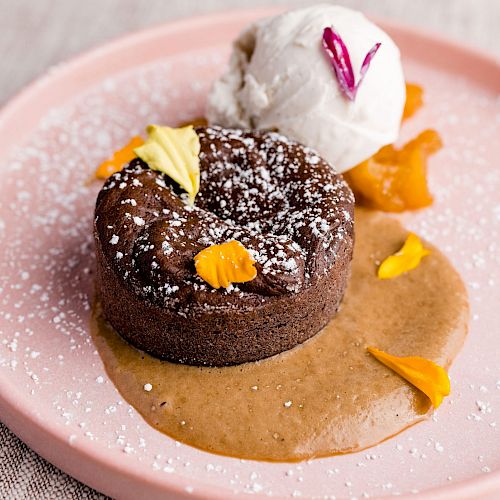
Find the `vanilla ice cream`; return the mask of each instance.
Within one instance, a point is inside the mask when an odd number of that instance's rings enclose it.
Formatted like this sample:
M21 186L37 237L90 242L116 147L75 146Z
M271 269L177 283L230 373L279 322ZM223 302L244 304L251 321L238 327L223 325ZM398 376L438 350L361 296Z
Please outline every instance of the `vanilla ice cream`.
M398 48L388 35L359 12L338 6L323 4L289 12L259 21L248 28L236 39L228 71L215 82L208 99L207 114L210 123L231 127L275 129L281 133L315 149L339 171L345 171L371 156L383 146L397 140L405 99L405 82ZM358 90L354 101L349 100L342 91L334 71L322 46L323 29L333 26L347 47L357 83L364 57L377 42L381 43Z

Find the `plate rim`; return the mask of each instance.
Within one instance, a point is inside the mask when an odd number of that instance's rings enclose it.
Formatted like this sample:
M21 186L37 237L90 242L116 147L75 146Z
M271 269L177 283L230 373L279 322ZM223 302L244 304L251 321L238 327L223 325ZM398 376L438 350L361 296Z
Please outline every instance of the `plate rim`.
M0 376L0 397L1 421L24 442L38 454L63 471L97 490L113 495L111 481L116 480L126 484L137 482L140 491L147 486L155 497L171 494L179 498L205 498L208 494L211 498L223 499L233 495L240 496L243 492L236 494L225 488L208 485L200 481L191 494L185 488L192 483L182 476L175 474L159 477L149 470L137 472L137 463L115 463L115 452L102 447L96 447L93 442L81 440L74 446L58 430L59 424L41 423L34 412L30 412L5 390L5 377ZM126 33L82 51L60 63L50 67L6 100L0 110L0 132L23 105L50 84L69 77L74 69L93 62L102 57L160 36L217 24L235 18L255 19L287 10L282 7L251 9L233 9L156 24L136 31ZM500 77L500 63L495 56L440 35L402 23L368 16L391 33L400 33L430 44L440 46L440 51L460 53L477 65L487 67ZM449 485L433 487L422 491L415 495L401 495L400 498L429 499L470 498L474 496L500 492L500 469L484 475L478 475ZM94 473L81 473L68 464L64 456L71 456L71 462L85 462L88 469L94 469ZM99 480L95 471L100 469L110 475ZM42 448L33 442L37 439L53 446ZM1 156L8 156L9 148L1 151ZM254 495L255 498L269 498L264 495ZM28 433L27 429L37 429ZM34 438L38 434L44 438ZM130 492L134 490L132 483ZM495 81L495 75L490 80Z

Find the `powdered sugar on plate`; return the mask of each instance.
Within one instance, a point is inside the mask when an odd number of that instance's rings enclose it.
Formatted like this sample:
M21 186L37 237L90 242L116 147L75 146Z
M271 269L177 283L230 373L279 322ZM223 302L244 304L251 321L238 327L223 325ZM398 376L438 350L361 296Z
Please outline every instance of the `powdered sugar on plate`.
M404 65L408 79L422 84L426 91L426 107L404 125L403 136L408 138L425 127L433 127L443 135L445 147L430 160L431 186L437 200L431 208L402 216L408 226L444 250L460 271L469 289L471 308L470 336L451 371L452 393L433 418L365 452L296 464L274 464L245 461L211 455L185 446L157 433L122 399L108 379L88 333L94 262L92 239L93 205L101 183L89 181L96 165L151 123L176 124L202 115L205 96L211 80L220 72L227 52L216 47L178 56L116 75L47 114L33 133L7 157L0 158L0 234L3 242L0 269L0 376L18 396L20 402L42 421L55 420L69 443L75 447L84 442L113 451L117 464L132 460L138 470L152 471L160 477L178 475L189 481L186 493L196 493L198 484L217 486L231 491L293 497L314 496L318 498L355 497L408 493L489 473L499 468L500 374L498 368L498 291L500 282L500 179L498 139L500 108L497 98L461 78L409 61Z

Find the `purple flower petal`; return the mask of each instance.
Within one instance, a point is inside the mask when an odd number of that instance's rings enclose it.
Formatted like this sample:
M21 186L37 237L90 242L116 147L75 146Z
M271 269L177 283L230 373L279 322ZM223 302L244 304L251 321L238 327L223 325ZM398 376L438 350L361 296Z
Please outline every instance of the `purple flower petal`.
M333 68L341 89L350 100L354 101L359 87L369 67L371 61L381 45L380 43L375 44L365 57L361 67L359 81L355 84L355 78L348 50L340 36L333 27L326 27L323 32L323 46Z
M357 90L363 80L366 73L370 65L371 61L375 55L381 45L380 41L374 45L366 55L361 67L359 79L356 85L356 92Z
M355 83L354 75L348 51L343 41L333 27L328 27L324 29L323 36L323 46L328 57L331 63L342 91L352 100L354 100L354 94L352 93Z

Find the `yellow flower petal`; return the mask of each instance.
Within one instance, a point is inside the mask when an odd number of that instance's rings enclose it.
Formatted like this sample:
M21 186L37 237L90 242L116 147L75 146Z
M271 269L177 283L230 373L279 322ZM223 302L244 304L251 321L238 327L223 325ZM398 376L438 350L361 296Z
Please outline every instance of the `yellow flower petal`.
M375 358L395 372L428 396L435 408L439 407L444 397L449 395L450 391L450 381L447 373L442 367L427 359L418 356L402 357L393 356L373 347L366 348Z
M229 287L231 283L241 283L253 280L257 276L257 271L254 265L255 263L250 254L241 243L235 240L232 240L228 242L220 245L212 245L199 252L194 258L197 274L214 288Z
M396 253L386 258L379 267L378 272L378 278L383 279L390 279L396 277L417 267L420 263L423 257L430 254L430 251L424 248L419 238L414 234L410 232L402 248Z
M173 128L154 125L147 126L148 138L144 145L135 149L137 156L147 163L151 169L159 171L170 177L188 193L191 205L199 189L200 172L199 163L200 141L192 125L180 128Z
M98 167L95 173L95 177L99 179L105 179L114 173L120 171L128 163L136 157L134 150L145 143L142 138L138 136L134 136L127 145L114 153L113 158L105 161Z

